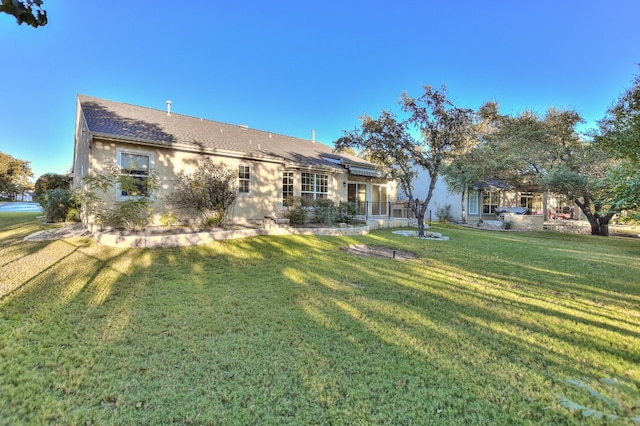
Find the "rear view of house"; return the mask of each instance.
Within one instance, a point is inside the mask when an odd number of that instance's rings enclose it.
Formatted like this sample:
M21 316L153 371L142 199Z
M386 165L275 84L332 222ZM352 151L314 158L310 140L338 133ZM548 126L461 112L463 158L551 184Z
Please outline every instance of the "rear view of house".
M73 188L82 189L85 176L103 173L111 167L117 167L120 173L142 180L153 174L159 179L159 188L152 196L153 219L156 224L166 210L166 196L173 191L176 176L180 173L193 171L203 159L208 158L237 172L238 196L228 219L234 224L261 223L265 217L283 217L287 197L298 196L312 200L329 199L335 202L348 201L355 203L361 217L376 227L388 226L392 223L390 202L396 201L397 185L378 173L374 165L352 155L334 152L332 148L314 140L306 140L249 128L245 125L234 125L177 114L171 111L169 101L165 111L80 95L77 101L73 171ZM116 204L136 196L114 186L110 199ZM85 210L82 220L89 229L96 225L95 218Z

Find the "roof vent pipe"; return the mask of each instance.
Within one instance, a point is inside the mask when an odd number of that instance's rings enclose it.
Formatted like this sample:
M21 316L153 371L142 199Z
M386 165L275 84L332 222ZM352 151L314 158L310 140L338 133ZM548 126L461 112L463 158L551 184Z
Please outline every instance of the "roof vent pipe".
M172 102L169 100L166 101L167 107L167 115L170 116L171 116L171 106Z
M312 130L312 142L315 143L315 130Z

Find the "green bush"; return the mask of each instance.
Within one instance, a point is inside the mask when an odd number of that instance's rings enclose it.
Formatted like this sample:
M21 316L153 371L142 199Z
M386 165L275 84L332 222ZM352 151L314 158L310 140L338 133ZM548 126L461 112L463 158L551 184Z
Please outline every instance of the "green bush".
M308 211L309 201L305 198L295 196L297 197L288 197L285 201L285 205L288 209L283 215L290 220L290 224L294 226L302 226L307 223L308 215Z
M118 167L112 166L102 173L85 176L83 180L86 188L82 194L82 203L87 212L94 215L98 224L118 228L135 229L145 227L149 222L151 215L152 194L157 190L159 184L157 175L152 171L142 182L130 176L122 175ZM121 201L113 198L114 188L132 195L128 199ZM102 193L104 198L96 195L96 191Z
M336 220L337 222L352 223L354 222L358 212L356 204L351 202L339 202Z
M197 169L191 173L182 173L177 176L175 183L175 190L165 198L173 208L182 210L189 214L197 211L201 223L207 227L217 227L222 225L237 197L237 171L229 168L222 164L217 164L208 158L200 162Z
M79 205L79 201L73 192L65 189L58 188L44 191L38 199L38 201L44 210L45 220L48 222L62 222L70 220L78 220Z
M437 217L438 215L438 220L443 223L447 223L452 222L453 218L451 214L451 210L452 206L450 204L446 204L446 205L437 208L436 213Z
M116 203L114 207L97 214L100 223L117 228L134 229L140 229L145 227L149 222L151 215L151 209L149 201L145 198L131 199Z
M328 199L320 199L316 201L314 207L314 221L329 226L335 223L337 215L337 211L336 207L332 201Z

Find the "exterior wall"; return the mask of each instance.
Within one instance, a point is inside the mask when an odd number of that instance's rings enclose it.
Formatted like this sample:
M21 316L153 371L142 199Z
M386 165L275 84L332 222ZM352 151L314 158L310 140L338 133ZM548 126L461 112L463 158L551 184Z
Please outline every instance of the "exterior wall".
M165 199L175 188L175 176L182 172L192 172L204 158L208 157L217 163L222 163L233 170L237 170L240 165L249 166L250 170L249 193L239 193L235 203L230 213L230 220L235 223L262 222L264 216L276 214L280 207L281 177L280 165L274 162L268 162L229 157L202 155L204 154L176 150L96 140L93 144L91 160L91 170L96 173L102 173L107 171L109 166L117 165L117 151L123 151L148 154L151 158L151 166L159 181L158 191L154 195L152 206L154 224L159 223L160 216L168 211ZM112 203L117 201L116 188L111 188L108 194L102 196L105 202ZM180 212L177 208L173 213L179 216ZM99 192L95 195L101 196Z
M268 159L264 160L250 159L228 156L218 156L158 147L123 143L105 140L91 140L81 129L80 125L76 138L76 157L74 161L74 188L82 187L82 178L90 173L104 173L112 166L117 166L117 153L122 151L149 155L151 160L151 168L159 180L159 187L152 204L153 225L159 224L162 214L169 212L182 220L180 209L169 210L165 199L175 188L175 176L182 172L189 172L195 170L201 160L207 157L236 171L240 165L249 166L250 170L249 193L239 193L229 215L230 222L237 224L263 223L264 217L283 217L285 209L282 203L282 187L283 171L294 172L294 196L301 196L301 176L303 172L317 173L328 175L328 197L335 202L347 201L347 183L356 180L367 182L367 190L369 196L372 183L387 185L388 201L397 198L395 186L385 180L356 177L330 170L285 169L281 163ZM103 194L98 191L95 195L99 197L108 205L118 201L116 188L111 188L107 194ZM94 219L85 212L82 222L93 231L96 227Z
M431 210L431 216L433 221L439 221L438 210L444 208L448 205L452 207L450 209L450 214L453 221L458 222L462 221L461 194L453 194L449 191L447 186L443 179L439 178L436 183L434 190L428 209ZM418 177L413 183L413 190L414 196L422 200L426 197L429 185L429 175L425 172L421 172ZM402 199L408 199L407 194L401 194Z
M86 123L83 117L80 113L80 109L78 106L77 110L74 142L75 146L74 149L73 174L72 189L80 189L82 186L82 181L83 177L89 174L91 161L90 158L91 153L90 144L90 138Z

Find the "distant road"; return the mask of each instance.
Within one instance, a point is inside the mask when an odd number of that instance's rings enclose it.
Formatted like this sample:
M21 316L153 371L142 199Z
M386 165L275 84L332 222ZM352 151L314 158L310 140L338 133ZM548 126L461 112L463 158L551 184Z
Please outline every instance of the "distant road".
M0 205L0 212L42 212L42 208L38 203L32 202L8 202Z

